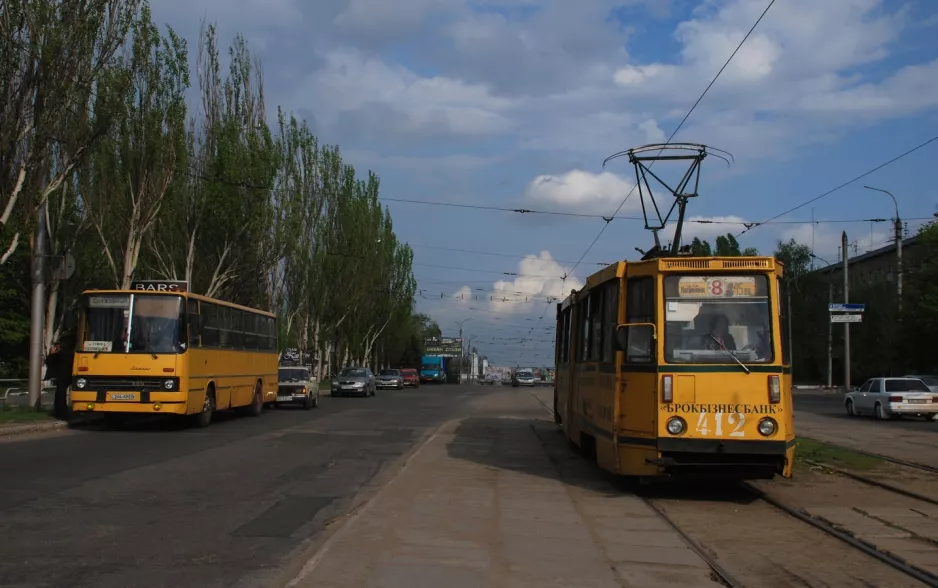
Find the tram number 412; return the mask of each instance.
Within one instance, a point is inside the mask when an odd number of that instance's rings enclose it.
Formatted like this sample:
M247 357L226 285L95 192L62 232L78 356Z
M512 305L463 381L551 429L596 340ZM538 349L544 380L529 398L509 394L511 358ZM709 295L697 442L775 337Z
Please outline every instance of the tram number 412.
M724 415L730 437L745 437L744 427L745 421L745 415L741 413L723 413L721 412L711 413L701 412L697 420L696 432L703 436L709 436L711 432L709 416L714 416L714 426L713 433L717 436L724 436Z

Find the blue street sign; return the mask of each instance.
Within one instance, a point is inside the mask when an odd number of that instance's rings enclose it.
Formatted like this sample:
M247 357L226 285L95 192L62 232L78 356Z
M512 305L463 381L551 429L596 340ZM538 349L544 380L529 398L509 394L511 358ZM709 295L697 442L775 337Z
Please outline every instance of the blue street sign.
M843 303L837 303L835 304L829 304L829 312L864 312L865 308L865 304Z

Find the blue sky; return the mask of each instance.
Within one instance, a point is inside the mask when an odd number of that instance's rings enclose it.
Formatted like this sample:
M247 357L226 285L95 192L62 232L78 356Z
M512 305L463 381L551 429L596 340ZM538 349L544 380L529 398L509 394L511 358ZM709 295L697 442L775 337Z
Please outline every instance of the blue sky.
M307 119L323 141L340 145L349 163L380 174L384 198L610 215L633 187L634 174L626 158L601 169L603 158L614 152L667 138L766 6L768 0L306 0L160 0L154 3L154 16L194 41L202 18L217 23L222 41L241 31L263 61L269 114L279 105ZM736 156L730 168L715 158L705 160L699 197L688 209L689 219L722 221L685 225L685 235L712 239L717 233L741 233L743 222L762 221L814 197L938 134L938 6L927 0L778 0L674 140L718 146ZM604 262L635 258L652 240L640 221L614 220L577 269L571 270L604 225L602 219L533 215L388 201L398 236L414 246L419 309L435 318L449 336L465 318L464 333L495 364L551 365L554 311L547 299L578 286ZM938 198L931 175L938 155L938 141L857 183L744 235L740 242L770 255L777 240L792 238L813 246L818 257L834 259L844 229L860 253L888 243L889 225L861 221L894 215L888 196L862 189L864 182L895 193L903 219L926 219L938 210ZM640 217L639 198L633 193L619 215ZM911 232L923 221L909 220Z

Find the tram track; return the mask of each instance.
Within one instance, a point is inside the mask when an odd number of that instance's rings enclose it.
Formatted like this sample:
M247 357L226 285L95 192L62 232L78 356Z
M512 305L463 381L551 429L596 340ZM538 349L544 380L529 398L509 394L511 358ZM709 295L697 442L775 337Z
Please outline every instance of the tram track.
M749 483L743 482L735 486L754 500L744 504L735 501L724 493L715 500L695 497L683 500L648 496L643 492L635 494L659 517L707 564L714 581L730 588L766 585L760 577L770 573L787 577L790 586L808 587L841 585L839 581L850 579L855 586L899 586L898 580L877 581L877 575L885 580L885 568L880 572L870 572L869 566L858 562L874 559L894 571L923 585L938 588L938 575L910 563L903 558L805 511L766 493ZM764 519L750 509L758 503L772 509L764 513L775 512L789 520L795 520L824 534L864 558L859 560L850 557L834 558L817 570L816 541L806 537L804 553L799 556L806 566L801 570L793 559L790 544L760 537L752 528L743 531L740 540L730 542L723 538L713 541L706 530L713 528L717 519L724 518L732 511L739 521L748 521L758 528ZM912 499L938 506L938 500L844 471L851 478ZM925 465L897 460L867 452L868 455L924 471L938 470ZM532 397L553 417L553 409L532 393ZM787 551L785 564L778 562L776 558ZM741 559L737 555L743 550L747 552ZM781 536L787 536L784 532L775 531ZM829 467L833 472L840 469Z
M879 547L874 543L862 539L847 531L841 530L818 517L814 516L802 509L794 507L776 498L771 496L748 483L742 482L740 486L757 498L793 518L805 523L871 557L919 581L928 586L938 588L938 575L908 562L903 558ZM938 505L937 501L930 501Z
M827 445L869 457L880 459L891 463L909 468L934 474L938 474L938 467L900 459L891 456L858 449L825 441L824 443Z

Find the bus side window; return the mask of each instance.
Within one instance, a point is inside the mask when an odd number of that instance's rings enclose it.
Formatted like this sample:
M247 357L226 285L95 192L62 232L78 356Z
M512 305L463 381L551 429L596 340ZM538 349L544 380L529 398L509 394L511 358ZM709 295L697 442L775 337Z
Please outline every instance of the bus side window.
M200 323L199 308L199 304L198 300L192 299L187 299L188 347L190 348L196 348L200 346L199 337Z
M627 284L626 305L626 323L655 323L654 277L639 277L629 279ZM629 328L625 353L627 363L650 363L655 360L656 348L653 336L654 330L651 326L634 326Z

